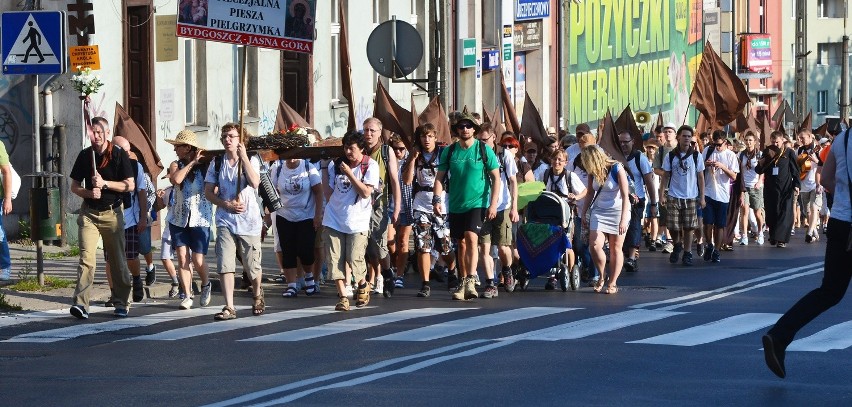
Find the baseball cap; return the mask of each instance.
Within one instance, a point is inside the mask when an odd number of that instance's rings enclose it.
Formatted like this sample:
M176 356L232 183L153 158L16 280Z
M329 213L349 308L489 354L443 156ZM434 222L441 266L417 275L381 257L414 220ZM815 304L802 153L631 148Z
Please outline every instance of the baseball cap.
M819 140L819 144L822 145L824 145L828 143L829 141L829 139L824 137Z
M672 122L668 122L663 125L663 129L665 129L669 128L676 131L677 130L677 126Z

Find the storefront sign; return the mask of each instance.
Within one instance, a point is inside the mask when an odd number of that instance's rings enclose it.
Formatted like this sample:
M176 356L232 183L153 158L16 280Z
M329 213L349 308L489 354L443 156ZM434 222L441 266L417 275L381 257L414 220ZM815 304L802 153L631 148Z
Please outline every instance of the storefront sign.
M514 24L514 48L516 52L523 51L537 50L541 48L542 44L542 21L540 20L520 23Z
M771 49L771 42L769 34L749 34L742 37L740 48L742 53L742 60L746 68L750 70L764 70L772 67Z
M312 54L315 34L314 28L316 7L316 0L209 0L202 2L179 2L178 9L177 36L195 38L213 41Z
M524 20L532 20L545 18L549 17L550 5L550 0L517 0L515 11L515 20L521 21Z
M475 67L477 59L476 56L476 38L463 38L459 40L459 53L460 68L468 68Z
M93 70L101 70L99 55L99 49L98 45L90 45L88 46L73 46L69 48L70 65L77 71L77 67L85 68L89 68Z
M501 54L499 50L487 50L482 52L483 68L485 70L490 70L497 69L500 64Z

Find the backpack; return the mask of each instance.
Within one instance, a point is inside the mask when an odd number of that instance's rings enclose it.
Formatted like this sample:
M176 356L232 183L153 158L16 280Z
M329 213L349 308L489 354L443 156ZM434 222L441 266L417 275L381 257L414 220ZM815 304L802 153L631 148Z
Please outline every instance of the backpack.
M677 156L678 148L674 149L668 153L668 158L671 169L673 166L673 159ZM693 150L691 154L692 157L695 164L697 170L698 156L699 154L697 150ZM669 177L667 187L670 187L671 183L671 177Z
M417 159L414 163L415 169L415 178L412 182L412 196L415 196L420 191L432 192L435 186L427 187L420 185L416 178L416 173L418 169L435 169L439 165L434 163L440 160L440 157L445 147L439 146L434 151L432 160L430 162L426 162L422 155L419 155ZM448 174L445 172L444 179L441 180L445 190L449 188L448 181L449 183Z
M625 170L627 175L628 181L628 196L629 200L632 205L636 205L639 201L638 195L636 192L636 185L637 183L631 171L627 165L625 165ZM641 174L640 160L642 155L639 150L635 150L632 154L634 156L633 160L635 166L640 173Z
M544 174L545 184L549 181L551 186L550 192L552 192L563 198L567 198L567 194L562 194L558 186L558 185L568 172L567 170L563 170L561 174L554 180L553 177L553 173L551 168L546 169ZM571 184L570 180L566 180L566 185L569 193L573 193L573 189Z
M484 143L478 140L476 140L479 146L480 157L483 163L483 171L486 182L490 188L492 185L492 181L487 168L485 164L487 155L486 147ZM451 144L448 148L447 156L448 170L451 162L451 158L454 152L458 142ZM449 185L445 190L449 191Z

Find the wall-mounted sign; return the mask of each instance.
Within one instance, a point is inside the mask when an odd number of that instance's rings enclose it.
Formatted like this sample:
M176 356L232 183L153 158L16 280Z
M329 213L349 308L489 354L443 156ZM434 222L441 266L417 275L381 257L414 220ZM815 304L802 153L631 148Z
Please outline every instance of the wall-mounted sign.
M176 34L177 15L155 15L155 22L156 50L156 62L178 61L178 40Z
M98 45L90 45L88 46L75 46L69 47L69 52L70 64L76 71L78 66L82 68L89 68L93 70L101 70Z
M549 17L550 5L550 0L517 0L515 8L515 20L529 20L540 19Z
M476 38L463 38L459 40L459 54L460 68L471 68L476 66L477 57L476 50Z
M748 34L741 37L740 49L742 53L741 60L746 68L753 71L760 70L765 70L771 68L772 64L771 51L771 42L769 34Z
M536 21L532 21L519 23L514 24L514 48L516 52L521 51L527 51L540 49L542 45L542 23L541 19Z
M487 50L482 52L483 68L485 70L491 70L499 68L501 58L501 54L499 50L493 49L495 50Z

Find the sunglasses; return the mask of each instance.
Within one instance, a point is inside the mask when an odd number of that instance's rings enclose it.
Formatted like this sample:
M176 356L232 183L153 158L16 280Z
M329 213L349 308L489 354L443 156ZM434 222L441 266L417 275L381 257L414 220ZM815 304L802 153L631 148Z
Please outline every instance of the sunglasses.
M474 125L471 123L460 123L456 125L456 128L460 128L469 129L474 128Z
M505 149L518 148L514 146L509 144L505 144L500 146Z

